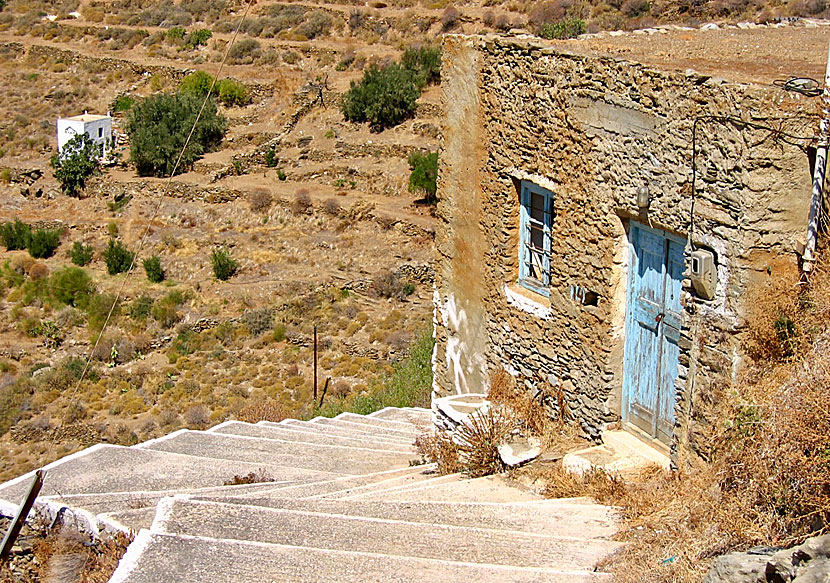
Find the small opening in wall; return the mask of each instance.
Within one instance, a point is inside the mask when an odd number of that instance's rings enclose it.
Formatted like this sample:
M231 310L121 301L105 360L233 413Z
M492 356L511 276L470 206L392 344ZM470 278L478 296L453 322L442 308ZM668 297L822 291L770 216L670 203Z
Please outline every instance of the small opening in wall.
M568 287L571 300L578 304L585 306L597 306L598 304L599 295L595 292L589 290L581 286L576 285L572 285Z

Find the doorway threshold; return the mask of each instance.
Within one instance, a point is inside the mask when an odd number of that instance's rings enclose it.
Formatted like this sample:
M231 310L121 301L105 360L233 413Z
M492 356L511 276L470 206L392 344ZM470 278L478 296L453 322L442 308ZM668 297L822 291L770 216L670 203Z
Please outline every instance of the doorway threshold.
M608 473L623 475L636 473L647 467L656 465L666 470L670 469L671 464L669 456L663 451L645 442L626 430L607 430L602 432L602 444L566 454L563 459L563 467L569 472L580 476L593 469L600 469Z

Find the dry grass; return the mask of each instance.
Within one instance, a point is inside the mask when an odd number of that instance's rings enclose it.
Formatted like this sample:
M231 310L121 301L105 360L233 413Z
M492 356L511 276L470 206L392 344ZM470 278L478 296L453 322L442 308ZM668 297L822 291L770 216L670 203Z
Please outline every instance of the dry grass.
M440 432L432 434L424 434L417 437L415 442L416 450L423 459L437 464L437 470L442 475L452 474L460 471L461 467L458 454L458 447L446 433Z

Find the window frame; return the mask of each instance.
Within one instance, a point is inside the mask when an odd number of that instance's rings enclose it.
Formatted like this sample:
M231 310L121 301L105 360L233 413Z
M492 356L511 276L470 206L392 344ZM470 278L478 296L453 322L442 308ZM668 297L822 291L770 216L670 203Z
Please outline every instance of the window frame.
M522 180L520 184L520 206L519 269L518 284L534 292L550 298L551 267L550 262L552 243L552 231L554 215L554 193L530 181ZM533 193L544 197L543 222L533 219L530 214ZM530 231L532 226L541 227L543 235L543 248L531 250ZM537 254L541 260L539 268L542 276L541 280L530 275L530 268L533 253Z

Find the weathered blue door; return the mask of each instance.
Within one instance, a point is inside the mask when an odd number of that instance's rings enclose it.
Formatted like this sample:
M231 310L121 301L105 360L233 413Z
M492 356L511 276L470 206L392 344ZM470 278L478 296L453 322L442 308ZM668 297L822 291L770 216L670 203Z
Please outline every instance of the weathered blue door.
M674 382L677 375L681 318L680 294L684 259L683 240L665 232L632 222L630 230L631 264L626 313L626 334L622 412L623 420L667 444L671 441L674 422L675 393Z

